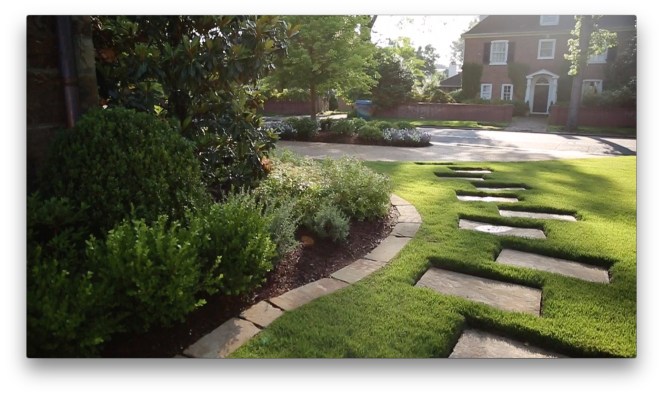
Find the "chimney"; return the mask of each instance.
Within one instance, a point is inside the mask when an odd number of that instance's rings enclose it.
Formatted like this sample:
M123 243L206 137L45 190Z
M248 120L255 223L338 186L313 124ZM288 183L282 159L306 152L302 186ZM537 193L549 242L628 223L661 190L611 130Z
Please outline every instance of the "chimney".
M452 61L448 69L448 78L455 76L457 73L458 75L457 66L457 65L455 61Z

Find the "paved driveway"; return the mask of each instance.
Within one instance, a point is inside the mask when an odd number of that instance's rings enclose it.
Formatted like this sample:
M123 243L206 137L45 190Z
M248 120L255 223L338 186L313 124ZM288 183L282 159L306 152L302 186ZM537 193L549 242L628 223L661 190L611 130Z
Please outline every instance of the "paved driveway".
M279 142L276 146L290 149L295 152L316 158L332 157L336 158L345 155L355 156L363 160L388 161L531 161L556 159L589 158L636 154L636 139L624 139L518 132L441 129L426 128L432 134L432 146L419 148L352 145L306 142Z

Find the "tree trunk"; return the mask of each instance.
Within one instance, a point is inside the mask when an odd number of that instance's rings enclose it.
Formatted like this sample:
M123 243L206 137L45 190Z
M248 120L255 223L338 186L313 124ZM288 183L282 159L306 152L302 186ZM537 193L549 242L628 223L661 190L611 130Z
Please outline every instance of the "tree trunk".
M310 115L311 119L315 121L316 120L317 110L317 87L314 85L310 85Z
M577 72L572 81L571 94L570 98L566 128L567 131L572 132L576 131L578 126L578 114L582 99L582 88L583 78L588 56L589 45L591 34L591 16L586 15L581 17L582 19L579 34L579 49L580 53L578 61Z

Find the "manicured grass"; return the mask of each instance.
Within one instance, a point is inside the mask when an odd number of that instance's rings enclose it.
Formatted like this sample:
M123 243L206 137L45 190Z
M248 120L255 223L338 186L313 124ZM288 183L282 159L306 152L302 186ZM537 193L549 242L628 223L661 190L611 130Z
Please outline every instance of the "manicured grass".
M366 163L374 169L390 175L394 183L395 193L414 204L423 218L423 225L416 236L389 265L358 283L283 315L235 353L234 357L290 358L311 357L448 357L464 327L473 327L498 333L573 357L634 357L636 353L636 157L611 158L517 163L455 163L461 166L489 168L495 172L484 178L497 183L524 183L530 189L513 192L522 202L509 204L457 201L456 191L474 191L471 182L438 178L433 172L448 172L451 165L418 165L414 163L382 162ZM413 286L430 265L460 272L542 288L542 316L507 312L459 298L441 295L431 290ZM501 249L507 247L581 261L610 268L611 284L597 284L544 272L498 264L494 261ZM502 224L540 228L545 231L548 240L528 240L457 229L459 217ZM579 218L578 222L499 217L498 208L517 207L573 213Z
M404 118L372 118L372 120L395 122L404 121L412 123L415 127L425 127L423 126L456 129L468 129L491 130L503 130L509 123L488 122L466 121L455 121L433 120L412 119Z
M578 129L578 133L587 135L598 136L625 137L623 138L636 138L636 128L620 128L598 127L589 127L579 126ZM549 133L550 132L565 132L565 126L549 125L547 129Z

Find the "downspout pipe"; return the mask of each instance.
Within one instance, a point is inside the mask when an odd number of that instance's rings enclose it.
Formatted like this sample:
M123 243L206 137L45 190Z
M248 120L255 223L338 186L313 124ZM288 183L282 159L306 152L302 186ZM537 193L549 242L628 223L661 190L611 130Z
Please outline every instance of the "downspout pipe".
M72 33L72 29L71 16L56 16L59 63L64 89L65 107L68 127L72 128L75 124L80 114L80 109L78 79L75 62Z

